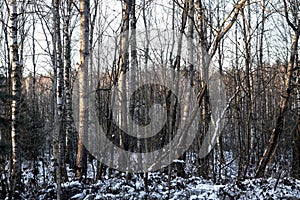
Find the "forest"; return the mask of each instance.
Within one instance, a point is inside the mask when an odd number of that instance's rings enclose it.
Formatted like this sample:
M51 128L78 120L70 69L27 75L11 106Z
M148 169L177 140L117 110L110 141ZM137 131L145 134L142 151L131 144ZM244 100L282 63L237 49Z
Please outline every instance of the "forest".
M300 60L299 56L300 16L300 0L70 0L0 0L0 199L55 199L59 200L128 199L284 199L300 199Z

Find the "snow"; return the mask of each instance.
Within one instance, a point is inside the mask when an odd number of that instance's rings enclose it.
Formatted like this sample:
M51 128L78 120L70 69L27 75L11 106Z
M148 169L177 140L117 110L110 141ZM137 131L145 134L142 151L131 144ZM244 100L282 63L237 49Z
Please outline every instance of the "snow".
M184 161L182 160L173 160L173 163L184 163Z
M236 180L226 184L216 184L211 181L197 177L193 177L185 179L177 177L171 180L170 188L168 187L167 176L159 176L155 173L149 173L149 190L147 193L144 189L144 185L141 177L136 176L131 180L126 181L125 177L116 178L112 178L105 180L100 180L92 184L86 185L76 181L71 182L63 185L64 189L79 191L72 195L69 199L83 200L102 199L124 199L128 200L143 199L168 199L172 200L185 199L212 199L267 199L300 199L300 180L296 180L291 178L284 178L279 180L276 189L273 189L277 180L273 178L265 179L247 179L243 181ZM51 199L44 195L45 196L40 196L40 199Z
M82 191L84 192L75 195L71 197L71 200L83 200L86 196L86 190Z
M280 179L275 190L275 186L278 179L270 178L268 179L251 179L243 181L237 181L233 183L227 185L222 189L221 193L229 197L230 196L234 197L238 195L240 199L246 198L257 199L287 199L289 198L300 199L300 180L296 180L291 178L286 178Z
M88 175L85 183L76 180L74 176L74 171L67 166L69 181L62 183L63 199L84 200L101 199L123 199L127 200L152 199L162 200L166 199L170 200L185 199L254 199L300 199L300 181L288 176L283 171L281 176L273 177L265 179L254 179L236 180L236 164L233 155L225 153L226 159L229 162L233 161L231 167L226 169L226 174L222 173L221 179L217 182L200 178L202 177L193 176L188 172L189 178L183 178L172 175L171 177L162 172L152 172L148 174L148 192L146 189L142 175L133 174L130 180L125 179L127 174L115 171L114 174L106 175L100 180L94 180L96 163L90 163L88 169ZM39 170L39 174L37 175L38 183L33 182L34 176L33 164L29 162L23 162L22 169L23 181L25 184L25 189L21 199L30 199L51 200L56 198L56 186L53 179L54 169L51 163L47 165L38 160L36 164ZM46 182L44 182L43 170L45 174ZM170 177L170 185L167 183ZM33 186L37 189L32 189Z

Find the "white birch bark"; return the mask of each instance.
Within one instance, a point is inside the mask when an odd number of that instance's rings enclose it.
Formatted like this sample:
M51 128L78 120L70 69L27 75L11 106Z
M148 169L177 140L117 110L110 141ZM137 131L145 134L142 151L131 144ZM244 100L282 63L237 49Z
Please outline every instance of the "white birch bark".
M20 132L19 128L20 120L20 110L21 88L21 76L22 76L21 72L22 64L19 59L18 44L18 22L17 15L18 17L17 8L17 0L10 0L10 15L9 19L10 23L10 57L12 70L11 81L12 92L11 111L11 137L12 145L11 149L12 155L11 160L12 158L11 175L12 181L11 186L11 190L14 196L15 191L21 182L21 172L20 153L19 144Z
M118 65L120 71L119 80L120 86L119 86L121 93L122 97L119 102L119 106L121 110L118 114L119 127L122 127L123 130L127 130L127 104L126 100L127 96L126 92L127 90L126 75L127 70L128 72L129 64L129 51L128 53L129 45L129 19L131 11L131 2L130 0L126 0L123 2L122 15L121 35L120 42L120 49ZM120 139L119 143L122 149L123 147L124 149L124 145L127 145L127 143L121 135L120 135ZM128 159L121 155L119 155L121 158L119 163L126 163Z
M80 0L80 63L78 71L79 85L79 117L78 144L77 167L77 177L82 179L82 176L86 174L87 166L87 157L85 148L83 142L88 133L88 121L89 111L88 106L89 102L88 93L89 76L88 78L89 58L89 16L90 4L89 0Z
M54 0L52 1L53 11L53 26L54 30L53 37L53 66L54 72L53 83L53 87L54 109L54 120L53 141L53 150L54 158L55 176L57 191L57 200L61 200L61 169L60 150L59 146L60 136L60 123L58 111L58 107L59 103L58 94L57 88L59 80L58 79L58 74L57 70L59 70L58 64L59 65L60 65L57 57L58 56L57 51L57 40L58 40L56 28L59 22L58 21L58 14L59 0Z
M66 12L67 12L65 16L64 17L64 26L63 30L64 44L64 80L65 102L65 123L66 128L65 132L66 136L66 146L65 144L66 150L65 149L66 154L65 155L69 163L71 168L74 168L76 164L75 165L76 158L74 158L74 152L75 146L74 142L75 138L74 133L75 135L74 126L73 114L72 103L72 97L71 74L71 34L71 30L72 6L72 2L73 1L70 0L66 1L66 8L67 6Z

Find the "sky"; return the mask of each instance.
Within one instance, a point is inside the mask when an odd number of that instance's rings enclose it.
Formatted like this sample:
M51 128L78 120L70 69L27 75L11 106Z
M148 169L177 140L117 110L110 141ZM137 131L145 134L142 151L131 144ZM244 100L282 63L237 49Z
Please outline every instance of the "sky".
M151 31L151 42L150 49L152 50L154 59L159 59L161 49L165 47L165 51L170 51L171 34L172 9L172 5L169 0L161 0L163 1L154 0L148 7L146 15L149 20L148 27ZM102 35L102 49L100 49L101 55L101 62L104 65L99 67L104 68L111 66L115 47L115 38L120 34L121 11L121 1L102 0L101 10L98 14L102 16L99 22L104 27L99 31L96 25L94 39L96 44L99 35ZM279 57L286 57L289 48L290 40L290 34L285 30L288 30L283 19L279 20L277 15L273 15L266 23L265 53L266 61L273 62ZM43 33L42 26L37 17L35 17L36 21L36 31L35 35L36 49L37 74L50 75L53 71L51 64L50 57L46 51L47 47L46 38L51 44L51 36L47 31L46 35ZM33 72L32 55L32 18L30 18L26 26L26 30L30 37L26 37L24 59L25 66L24 73L25 76ZM232 66L233 54L231 50L235 48L234 39L234 34L235 24L226 36L224 44L224 66L229 68ZM145 37L144 26L142 18L142 12L141 8L142 0L137 0L138 34L138 44L140 48L138 53L143 55L143 50ZM72 45L72 64L76 69L76 65L79 61L79 22L75 23ZM224 1L225 8L225 12L223 17L227 15L232 7L231 1ZM259 19L260 13L255 14L255 10L251 10L253 19L251 19L253 24L257 23L256 19ZM181 10L177 7L176 16L176 22L180 25ZM242 37L240 34L238 38L241 53L242 55L244 49ZM51 28L51 13L47 13L47 23ZM254 61L257 52L252 52ZM286 41L282 40L282 36L287 37ZM93 63L95 70L97 67L97 63ZM252 45L256 45L256 41L253 40ZM98 53L96 48L93 53ZM161 38L155 37L160 34ZM178 31L178 26L175 31ZM252 28L254 31L254 24ZM286 48L281 47L286 46Z

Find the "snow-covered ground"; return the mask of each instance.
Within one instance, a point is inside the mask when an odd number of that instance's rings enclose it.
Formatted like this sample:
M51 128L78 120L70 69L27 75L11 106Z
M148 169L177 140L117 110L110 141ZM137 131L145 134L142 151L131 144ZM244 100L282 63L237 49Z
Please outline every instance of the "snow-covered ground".
M171 180L169 188L168 185L167 176L162 177L157 173L153 173L149 175L149 190L147 193L145 190L143 181L141 177L135 176L130 181L126 181L126 177L105 179L92 184L83 184L76 181L68 182L63 185L63 193L64 199L89 200L93 199L102 200L119 199L130 200L149 199L153 200L168 199L176 200L187 199L253 199L300 199L300 181L289 178L285 178L277 180L272 178L266 179L255 179L240 181L235 181L222 185L217 185L210 181L196 177L192 177L187 179L177 178ZM40 191L39 199L53 199L55 196L55 186Z
M294 199L300 199L300 181L290 177L278 176L277 178L259 179L248 179L241 181L236 179L234 175L234 171L228 171L230 178L224 180L220 183L215 183L209 180L194 176L184 179L173 175L170 177L162 172L153 172L148 174L148 192L145 187L143 177L135 174L127 181L125 173L115 172L110 177L106 175L100 180L94 181L96 162L92 166L91 162L88 166L88 176L84 183L75 180L75 175L73 171L68 168L69 181L62 185L63 193L63 199L84 200L106 200L114 199L135 200L146 199L155 200L168 199L175 200L213 199ZM33 181L35 180L32 163L28 162L24 162L22 167L23 173L23 180L25 187L22 195L24 199L30 199L51 200L56 198L56 187L53 178L54 169L52 165L43 165L41 161L38 161L37 164L39 172L36 176L38 183Z

